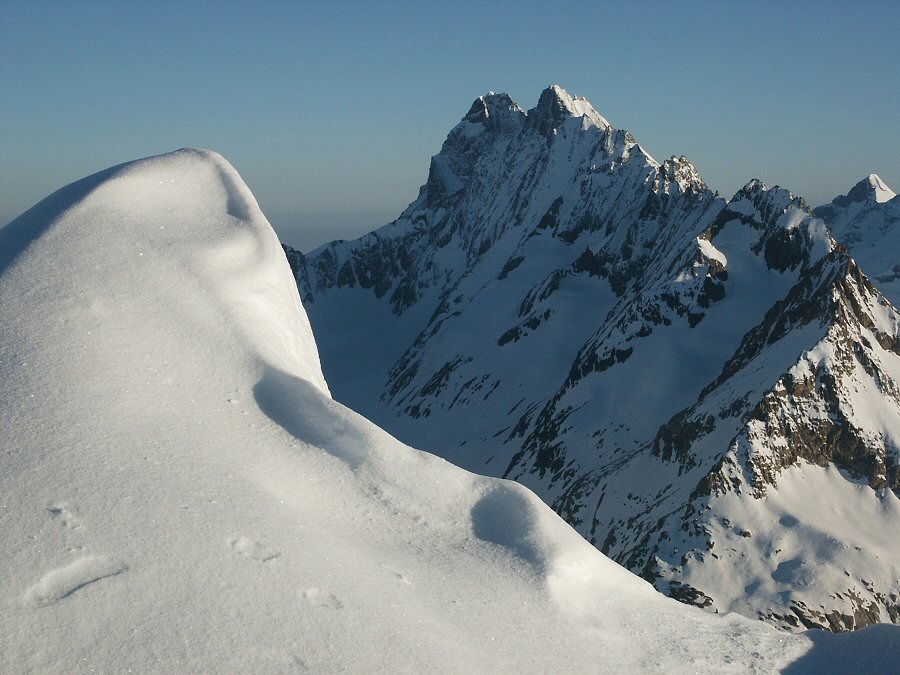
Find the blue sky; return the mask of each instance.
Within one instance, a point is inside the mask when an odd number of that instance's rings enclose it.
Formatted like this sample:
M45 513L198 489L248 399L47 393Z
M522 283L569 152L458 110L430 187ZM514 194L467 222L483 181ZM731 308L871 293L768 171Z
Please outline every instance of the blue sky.
M753 177L790 188L816 205L844 192L872 171L900 191L900 11L899 2L527 2L227 2L68 2L0 0L0 224L5 223L57 188L110 165L187 146L219 150L241 173L284 240L305 250L332 238L355 236L391 220L413 199L426 176L430 158L476 97L489 90L508 92L526 109L535 105L540 91L553 82L589 99L614 126L629 129L656 159L685 153L711 187L729 196Z

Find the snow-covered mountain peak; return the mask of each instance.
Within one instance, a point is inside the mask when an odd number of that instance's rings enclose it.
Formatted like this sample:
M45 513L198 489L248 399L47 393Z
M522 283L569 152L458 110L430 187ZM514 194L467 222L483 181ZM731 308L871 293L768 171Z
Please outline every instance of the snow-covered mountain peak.
M878 204L886 203L896 196L893 190L876 174L872 173L855 184L847 194L838 196L830 204L819 208L835 207L840 208L848 208L855 204L873 203Z
M659 166L659 172L654 184L654 191L669 194L671 187L678 186L676 191L698 193L708 189L699 172L696 168L684 155L677 157L673 156Z
M877 203L884 203L889 201L895 197L896 194L877 174L873 173L863 180L857 185L865 187L866 195Z
M559 85L553 84L542 92L535 108L528 111L529 124L537 128L543 133L557 127L569 118L581 118L586 126L596 127L603 131L611 130L612 126L603 116L599 114L590 102L582 97L574 96Z
M474 101L468 112L463 118L463 122L482 125L486 128L498 131L507 130L518 130L520 118L524 116L524 112L514 100L506 93L497 94L493 92L489 92Z
M750 194L763 190L762 191L768 190L768 185L763 181L757 178L753 178L746 183L739 191L739 193Z
M749 215L755 211L758 215L760 222L769 222L774 214L782 214L793 208L798 209L808 214L809 208L805 200L801 197L796 196L788 190L776 185L771 187L759 179L752 179L740 189L728 203L727 210L745 215Z
M467 467L524 482L538 493L595 545L675 597L720 611L733 609L793 628L815 625L841 630L885 620L896 621L896 572L880 567L887 550L839 562L806 535L790 547L756 548L757 528L776 532L795 515L767 511L755 501L778 493L804 503L813 497L802 486L783 490L782 469L804 473L801 464L834 465L881 487L895 469L900 361L894 314L830 234L825 222L791 191L753 179L729 201L712 193L684 156L656 162L628 132L592 123L596 110L555 85L544 91L536 108L512 117L524 126L515 134L489 132L480 122L492 119L486 98L471 111L478 135L455 129L432 165L457 177L456 190L440 192L434 171L421 197L392 225L356 242L336 243L305 258L289 251L313 324L322 337L323 363L335 395L415 445L429 448ZM895 201L866 203L866 222L855 229L873 241L900 231ZM830 583L816 588L789 583L788 573L803 561L828 564ZM722 581L718 559L732 566L739 557L756 560L754 573L777 584ZM883 265L860 264L881 289L900 273L896 257L884 256ZM721 523L736 522L742 512L759 512L752 539L726 523L722 537L712 536ZM754 487L753 494L732 488L711 512L704 500L718 497L717 482ZM715 574L700 581L683 561L696 554ZM859 510L893 500L891 495L859 495ZM796 381L787 378L802 353L823 353L798 370ZM864 251L847 236L835 236L856 257ZM816 525L843 541L839 524ZM841 211L843 220L863 210L859 203ZM843 580L844 569L872 586ZM867 391L864 403L841 396ZM372 328L357 328L359 315L367 316ZM774 431L757 429L762 418ZM883 529L897 530L888 517Z
M896 197L896 193L876 174L872 173L868 177L867 181L873 194L876 203L884 203Z
M813 216L805 200L778 186L770 187L755 178L749 182L729 201L711 229L714 238L724 225L736 219L759 234L752 235L756 240L752 247L756 254L762 253L769 268L783 272L788 269L809 268L834 249L835 243L824 222Z
M509 95L490 92L475 100L462 120L451 130L443 144L440 152L432 158L427 182L419 196L429 209L448 205L465 187L471 177L474 166L482 155L500 141L510 139L520 131L525 122L526 114Z

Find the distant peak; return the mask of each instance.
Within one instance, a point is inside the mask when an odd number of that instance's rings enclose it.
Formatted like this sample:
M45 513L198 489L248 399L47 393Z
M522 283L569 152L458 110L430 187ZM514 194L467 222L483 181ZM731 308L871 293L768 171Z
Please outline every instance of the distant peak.
M768 185L759 179L755 178L745 184L738 193L752 194L756 192L769 190Z
M809 212L809 207L804 199L795 195L788 190L777 185L771 187L762 181L754 178L741 188L728 203L729 210L743 213L747 203L751 204L755 210L762 214L783 213L793 207L805 213Z
M582 118L586 120L592 125L606 131L612 127L607 120L601 115L596 110L588 100L582 97L572 95L561 86L553 84L542 92L535 108L528 112L528 116L541 128L552 128L557 126L568 118Z
M671 186L677 185L680 192L692 192L696 193L708 189L697 170L685 156L674 156L662 163L659 168L659 172L654 183L654 190L669 193Z
M897 195L877 174L873 173L868 176L867 182L874 193L875 201L878 203L883 203L889 201Z
M498 94L490 90L488 93L479 97L475 100L464 118L467 122L484 124L493 118L503 114L516 113L520 113L524 112L512 98L507 93L502 93Z
M847 194L836 197L832 202L833 206L846 207L854 203L858 203L870 201L877 203L883 203L891 200L896 196L893 190L876 174L872 173L865 178L859 181Z

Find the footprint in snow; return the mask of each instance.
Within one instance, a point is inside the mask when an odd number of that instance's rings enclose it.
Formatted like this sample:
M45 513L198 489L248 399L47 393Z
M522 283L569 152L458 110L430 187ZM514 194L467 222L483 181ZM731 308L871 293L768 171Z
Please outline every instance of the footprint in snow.
M403 574L397 571L393 568L384 563L381 563L380 566L392 574L393 578L405 584L410 585L412 584L412 581Z
M271 562L279 558L281 553L258 542L247 537L239 537L228 540L228 545L231 550L240 556L266 563Z
M320 590L318 587L312 586L305 589L300 592L301 597L314 607L321 607L336 610L342 609L343 605L339 599L333 594Z
M51 517L63 527L70 529L80 528L82 523L77 508L65 502L60 502L50 506L47 510Z
M98 582L125 572L128 568L124 562L103 555L88 555L80 557L68 564L45 573L38 582L27 589L24 595L25 602L36 608L55 604Z

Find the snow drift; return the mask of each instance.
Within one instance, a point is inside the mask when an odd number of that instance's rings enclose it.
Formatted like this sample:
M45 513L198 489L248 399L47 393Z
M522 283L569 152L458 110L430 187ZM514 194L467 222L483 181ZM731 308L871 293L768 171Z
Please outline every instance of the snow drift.
M215 152L184 150L115 167L62 189L0 230L0 532L2 536L0 602L0 668L6 672L116 670L269 672L301 669L371 671L770 671L791 663L801 670L840 655L850 661L866 653L871 671L897 641L897 632L864 631L849 642L787 634L737 616L715 617L667 599L596 551L526 489L507 481L479 477L405 446L329 397L311 332L277 239L235 170Z

